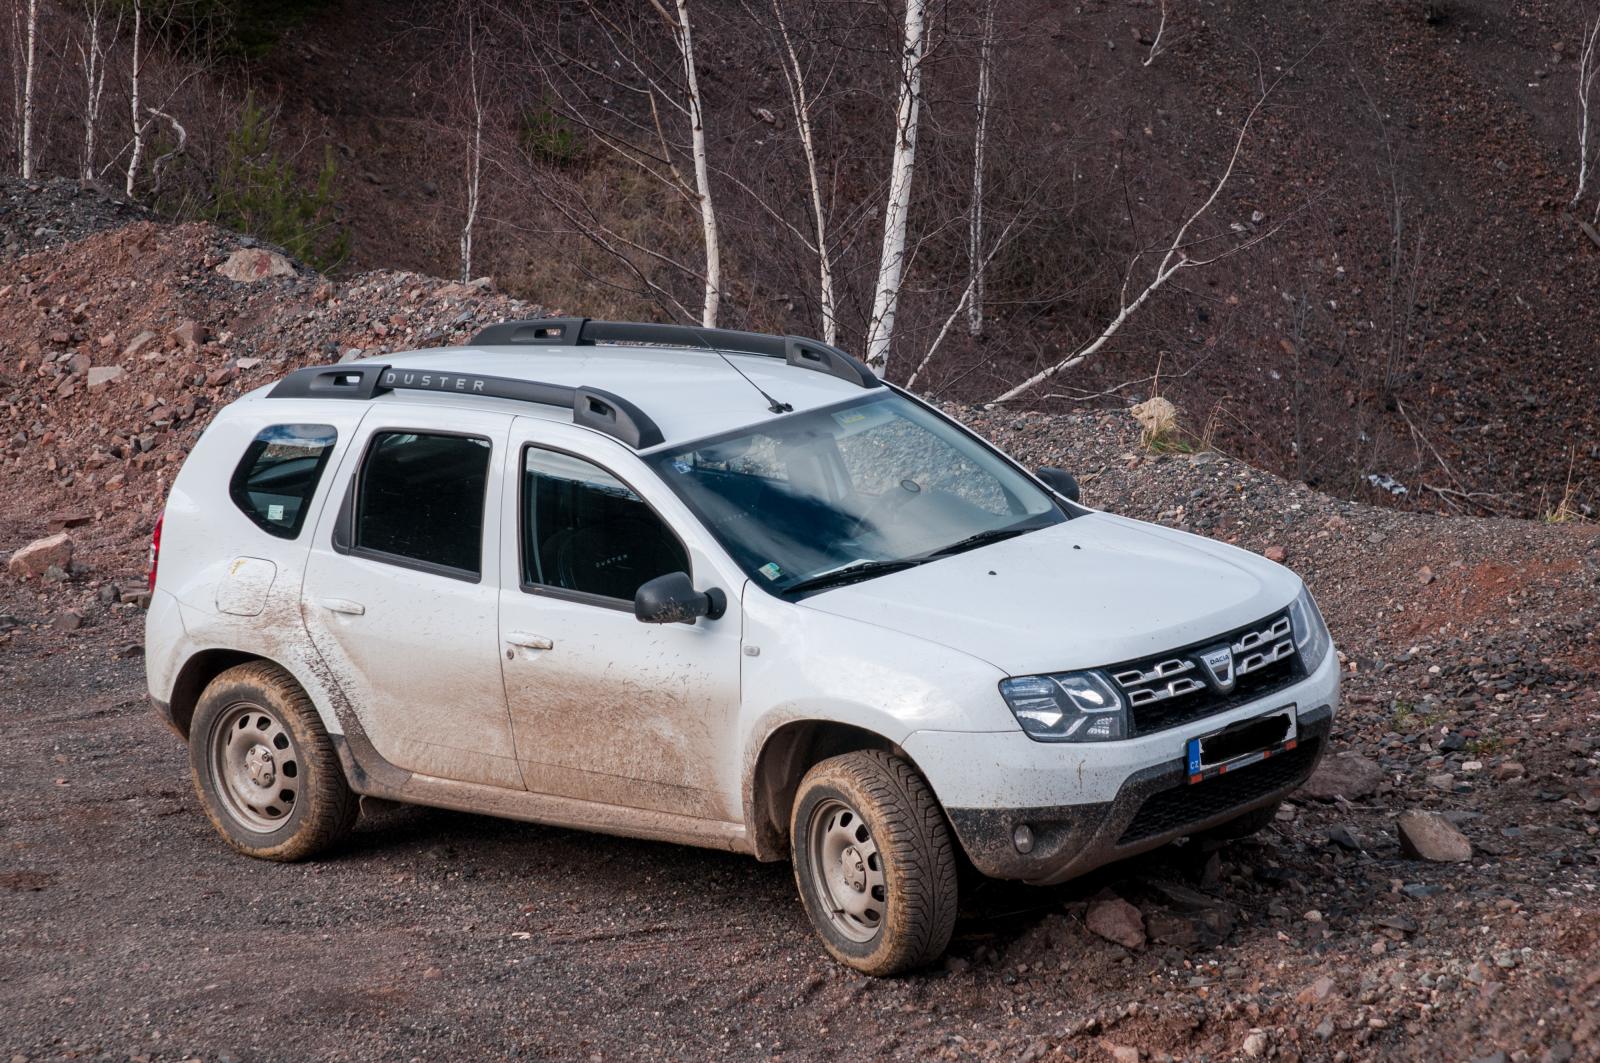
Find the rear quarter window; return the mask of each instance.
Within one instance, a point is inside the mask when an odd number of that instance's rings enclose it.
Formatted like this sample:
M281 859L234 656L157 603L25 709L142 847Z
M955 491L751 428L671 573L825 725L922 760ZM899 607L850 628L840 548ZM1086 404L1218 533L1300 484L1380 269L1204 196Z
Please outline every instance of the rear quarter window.
M273 536L291 540L297 538L304 524L309 506L337 439L336 429L332 425L312 424L272 425L258 433L247 448L231 479L230 495L236 506L260 528Z

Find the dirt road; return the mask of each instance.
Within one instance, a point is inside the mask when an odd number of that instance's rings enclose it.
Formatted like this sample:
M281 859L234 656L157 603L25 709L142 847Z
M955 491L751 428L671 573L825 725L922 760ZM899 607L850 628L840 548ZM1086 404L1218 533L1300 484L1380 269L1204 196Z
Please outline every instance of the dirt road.
M354 844L335 858L293 867L250 861L225 850L195 805L184 749L144 704L139 611L101 596L135 574L136 542L77 528L84 568L59 583L0 581L0 1059L250 1060L463 1058L1102 1059L1480 1059L1600 1059L1600 867L1600 530L1581 526L1436 518L1339 503L1221 457L1138 457L1125 420L992 414L976 426L1026 457L1081 471L1088 501L1264 550L1281 549L1321 599L1347 666L1334 749L1361 755L1375 778L1353 803L1296 798L1264 835L1211 852L1175 847L1055 891L990 885L969 892L946 965L912 977L873 982L828 961L800 910L787 865L426 810L389 808L364 817ZM1401 853L1395 816L1416 809L1450 817L1473 843L1468 863L1429 863ZM47 531L44 513L21 482L1 478L0 548L11 549ZM1126 947L1088 930L1088 911L1105 890L1133 902L1144 944Z

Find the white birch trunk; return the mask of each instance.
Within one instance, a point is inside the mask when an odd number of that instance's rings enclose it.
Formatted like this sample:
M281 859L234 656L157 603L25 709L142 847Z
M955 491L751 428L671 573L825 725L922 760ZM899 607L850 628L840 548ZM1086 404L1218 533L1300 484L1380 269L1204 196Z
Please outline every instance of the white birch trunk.
M994 0L989 0L984 9L975 117L973 185L969 246L969 277L967 311L969 333L975 337L982 333L984 322L984 268L986 261L984 254L984 179L987 126L991 89L993 37L994 29Z
M23 179L31 179L33 175L33 130L35 114L35 97L36 47L38 16L38 0L28 0L25 33L24 78L22 100L22 117L20 175Z
M925 53L925 0L906 0L905 22L895 140L885 218L883 242L873 308L866 336L867 362L880 377L886 375L907 247L907 227L914 170L921 91L922 64Z
M1208 213L1228 183L1237 165L1249 129L1271 92L1270 87L1258 99L1240 126L1229 160L1206 200L1182 222L1165 251L1149 284L1130 302L1126 300L1126 279L1119 311L1110 322L1092 341L1069 356L1042 370L996 397L992 402L999 403L1010 401L1061 372L1079 365L1103 348L1138 310L1176 274L1185 269L1199 267L1215 260L1196 261L1189 256L1186 244L1187 235L1196 222ZM1266 236L1259 236L1233 249L1251 245Z
M102 33L105 12L103 0L93 0L88 9L88 47L79 46L85 77L84 138L83 154L80 173L83 180L95 179L95 158L97 151L98 125L103 97L107 50L102 44Z
M676 30L686 78L688 110L691 124L696 193L700 208L705 248L705 289L701 323L706 328L716 327L720 310L721 280L720 245L716 215L711 194L702 102L696 73L692 32L687 0L676 0L678 19Z
M460 239L461 279L464 284L472 279L474 230L479 207L484 116L478 76L475 26L469 20L469 74L471 86L473 114L473 129L467 164L467 192L466 215Z
M1579 145L1579 160L1580 164L1577 187L1570 206L1575 209L1583 197L1587 182L1590 155L1589 140L1589 117L1591 89L1597 73L1597 45L1600 41L1600 15L1597 15L1596 22L1585 32L1578 70L1578 94L1580 114Z
M809 99L802 69L782 12L781 0L773 0L772 10L785 50L783 69L798 133L803 148L816 233L816 248L819 276L819 296L823 342L831 345L837 344L837 326L831 258L827 238L826 214L817 165Z
M134 0L133 7L134 17L130 79L130 106L133 128L132 150L126 174L125 193L128 199L133 199L135 195L138 171L143 156L145 123L141 113L140 88L141 58L142 5L140 0Z

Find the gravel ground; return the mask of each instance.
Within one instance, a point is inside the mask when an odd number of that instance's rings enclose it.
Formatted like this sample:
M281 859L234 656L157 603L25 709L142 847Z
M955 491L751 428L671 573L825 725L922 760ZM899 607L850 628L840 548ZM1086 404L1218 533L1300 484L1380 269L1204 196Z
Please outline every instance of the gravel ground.
M1492 1058L1558 1060L1600 1055L1600 896L1600 707L1594 693L1600 539L1595 527L1421 517L1330 500L1215 455L1149 458L1120 418L969 414L1004 445L1085 472L1087 501L1286 553L1319 593L1347 660L1346 699L1335 743L1382 768L1373 792L1355 802L1296 799L1264 835L1213 851L1180 845L1056 890L989 884L970 891L946 965L915 977L873 982L831 964L812 937L785 865L421 809L370 809L352 846L336 858L294 867L252 862L226 851L195 807L182 748L143 703L137 608L100 602L96 587L132 573L88 570L49 588L8 584L0 608L17 625L0 637L0 740L0 891L7 914L0 960L0 1050L19 1058L381 1059L512 1055L599 1058L1056 1058L1233 1059ZM1446 812L1473 843L1471 862L1437 865L1401 855L1393 818L1405 809ZM1087 911L1113 893L1136 905L1147 942L1129 949L1089 931ZM84 617L77 631L53 626L68 605ZM7 539L25 524L12 506Z
M1402 513L1329 498L1214 453L1147 453L1127 415L956 411L1019 457L1076 471L1087 503L1209 535L1286 560L1317 592L1343 655L1345 698L1330 764L1365 781L1339 801L1297 796L1261 836L1221 847L1175 846L1055 890L971 883L947 962L915 977L872 982L828 961L801 912L786 865L420 809L371 808L347 851L311 865L277 866L233 856L211 832L193 798L183 749L145 705L134 594L148 533L172 472L217 405L302 363L462 338L480 324L537 309L471 287L395 272L332 282L301 273L243 285L216 273L240 239L209 227L90 222L77 242L0 261L0 553L67 524L78 548L70 568L41 583L0 576L0 773L0 1059L765 1058L1332 1060L1398 1058L1571 1061L1600 1058L1600 566L1600 527ZM1448 819L1472 846L1471 860L1436 864L1403 853L1397 816L1420 811ZM11 214L12 232L33 234L38 214ZM91 387L91 368L124 373Z

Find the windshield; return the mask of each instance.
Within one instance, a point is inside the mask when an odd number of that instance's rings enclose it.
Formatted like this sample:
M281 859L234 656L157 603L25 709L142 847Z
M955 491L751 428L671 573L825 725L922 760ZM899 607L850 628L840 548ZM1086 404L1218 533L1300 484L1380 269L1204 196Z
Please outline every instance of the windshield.
M685 500L753 579L775 592L810 590L902 568L1068 519L1054 499L1017 469L960 428L902 396L886 392L859 402L801 413L655 455L650 459L663 479Z

